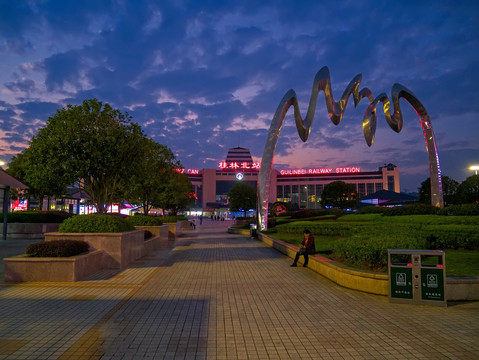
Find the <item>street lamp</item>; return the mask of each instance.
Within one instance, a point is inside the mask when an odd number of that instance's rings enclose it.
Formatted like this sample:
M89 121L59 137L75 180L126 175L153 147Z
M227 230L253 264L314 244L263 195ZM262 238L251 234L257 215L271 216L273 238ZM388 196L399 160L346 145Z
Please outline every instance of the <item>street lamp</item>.
M0 160L0 167L4 167L2 166L6 165L5 161Z
M479 165L471 165L470 167L469 165L469 170L474 171L476 172L476 176L477 174L477 173L479 170Z

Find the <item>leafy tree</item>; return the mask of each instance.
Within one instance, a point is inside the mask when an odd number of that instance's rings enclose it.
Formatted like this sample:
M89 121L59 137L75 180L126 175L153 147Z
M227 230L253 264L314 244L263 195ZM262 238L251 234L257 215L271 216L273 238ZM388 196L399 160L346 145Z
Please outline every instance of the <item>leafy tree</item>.
M139 124L131 123L131 119L127 113L123 114L118 110L113 109L109 104L104 104L96 99L85 100L82 105L76 106L70 105L56 112L31 140L27 159L28 167L25 168L27 184L32 184L36 190L41 189L44 182L50 185L57 179L59 188L78 182L96 205L98 213L104 213L110 203L121 198L122 180L135 172L141 153L140 143L145 138Z
M326 185L323 190L321 197L321 203L322 207L330 206L339 208L343 209L356 207L358 199L358 195L354 184L348 184L342 181L336 181Z
M167 146L157 143L151 139L144 138L141 143L142 155L137 162L137 171L130 175L125 191L125 197L130 202L138 204L142 204L143 212L146 216L153 206L162 202L162 199L167 198L171 199L171 192L166 184L171 181L171 174L174 169L180 167L179 161L175 161L173 153ZM163 196L164 191L170 192L168 196Z
M240 211L240 209L243 209L245 217L248 209L256 209L257 193L256 188L252 187L248 183L244 182L237 182L228 193L230 211Z
M456 195L459 183L453 179L446 176L442 176L442 184L444 204L446 206L452 205L452 204L456 203ZM428 178L422 182L420 188L418 189L419 193L419 202L426 204L431 204L431 185L430 178Z
M470 203L479 203L479 175L472 175L464 180L459 186L457 192L458 202L463 204Z
M44 157L40 156L44 150L39 144L32 145L30 142L30 146L21 153L13 157L10 163L7 172L29 186L29 188L22 193L10 193L14 196L11 198L17 198L23 196L30 199L35 198L39 200L39 207L42 211L43 202L43 198L61 196L65 193L68 182L68 178L65 177L61 164L56 164L53 160L49 162L44 162Z
M159 189L159 195L154 204L164 210L169 209L176 214L180 209L184 209L192 200L194 196L192 185L187 175L174 170L165 173L166 179Z

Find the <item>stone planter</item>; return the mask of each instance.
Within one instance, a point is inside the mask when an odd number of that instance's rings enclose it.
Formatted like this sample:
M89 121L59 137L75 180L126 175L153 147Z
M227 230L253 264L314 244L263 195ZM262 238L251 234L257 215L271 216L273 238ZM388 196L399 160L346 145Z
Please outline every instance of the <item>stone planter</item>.
M50 257L42 258L26 257L23 255L4 259L5 269L5 282L24 282L31 281L54 282L67 282L76 281L97 271L102 269L103 258L105 254L102 250L94 251L88 253L70 257Z
M57 231L61 223L8 223L7 228L7 239L44 239L44 233Z
M130 263L162 247L168 246L170 231L172 227L176 230L176 224L147 227L124 233L62 233L54 232L45 234L45 241L60 240L81 240L87 242L90 247L90 253L71 257L59 258L30 258L23 255L5 259L5 281L10 282L39 281L76 281L101 269L114 268L124 268ZM144 230L148 230L157 236L144 240Z
M104 261L103 268L123 268L137 259L143 257L146 253L144 243L144 230L133 230L133 231L121 233L45 233L45 241L60 240L81 240L87 242L90 246L90 250L102 250L106 253L103 260Z

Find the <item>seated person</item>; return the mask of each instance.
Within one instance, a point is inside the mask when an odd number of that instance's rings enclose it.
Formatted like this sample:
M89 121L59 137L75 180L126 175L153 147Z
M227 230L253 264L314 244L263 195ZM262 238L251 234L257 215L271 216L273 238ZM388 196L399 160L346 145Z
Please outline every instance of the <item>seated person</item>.
M293 263L290 267L296 267L300 256L303 255L304 257L304 262L303 267L306 267L308 263L309 259L308 255L310 254L314 254L316 252L315 249L315 245L314 238L310 232L309 230L305 229L303 232L303 241L301 242L299 251L297 252Z

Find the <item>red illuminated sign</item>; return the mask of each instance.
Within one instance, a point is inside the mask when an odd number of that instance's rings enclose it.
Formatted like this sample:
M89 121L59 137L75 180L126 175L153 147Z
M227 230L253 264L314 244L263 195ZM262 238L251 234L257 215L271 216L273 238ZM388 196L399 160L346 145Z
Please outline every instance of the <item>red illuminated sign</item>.
M321 174L342 173L357 173L361 172L360 167L340 167L336 168L318 168L296 169L287 169L279 171L280 175L317 175Z
M192 175L199 175L200 172L199 169L187 169L179 168L174 170L182 174L187 173L185 174Z

